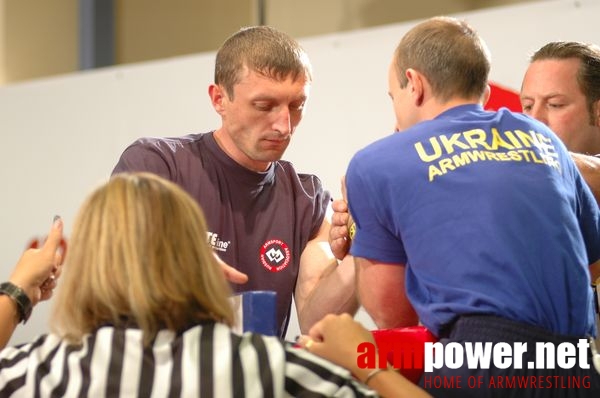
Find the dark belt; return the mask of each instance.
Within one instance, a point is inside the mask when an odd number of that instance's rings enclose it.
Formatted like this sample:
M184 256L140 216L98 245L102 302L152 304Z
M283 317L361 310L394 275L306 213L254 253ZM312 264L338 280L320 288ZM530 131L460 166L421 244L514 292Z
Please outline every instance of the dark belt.
M464 315L457 318L452 324L447 327L442 329L441 338L447 338L451 340L459 340L472 342L483 341L496 343L503 342L513 342L517 341L534 343L540 341L558 344L562 342L571 342L575 344L581 339L588 337L582 336L565 335L552 332L540 327L492 315Z

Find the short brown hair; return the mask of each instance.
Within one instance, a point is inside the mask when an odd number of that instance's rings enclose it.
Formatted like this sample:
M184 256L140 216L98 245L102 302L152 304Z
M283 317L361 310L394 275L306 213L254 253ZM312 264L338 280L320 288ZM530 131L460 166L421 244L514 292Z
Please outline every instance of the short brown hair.
M290 76L295 80L300 76L305 77L308 81L312 81L312 68L308 56L296 40L282 32L267 26L255 26L243 28L228 38L217 52L215 66L214 83L223 86L229 97L233 99L233 87L239 80L244 68L257 72L274 79L282 80Z
M531 62L542 60L555 59L580 59L580 66L577 75L578 84L582 92L586 98L586 102L590 116L592 119L591 123L593 124L594 105L600 98L600 47L592 44L568 41L554 41L546 44L536 51L530 58Z
M482 97L487 87L491 61L489 52L486 45L476 32L466 22L448 17L434 17L413 27L401 40L394 53L396 69L401 87L406 87L407 79L404 73L407 69L412 68L423 74L428 80L432 87L433 92L443 100L447 100L457 95L465 98Z

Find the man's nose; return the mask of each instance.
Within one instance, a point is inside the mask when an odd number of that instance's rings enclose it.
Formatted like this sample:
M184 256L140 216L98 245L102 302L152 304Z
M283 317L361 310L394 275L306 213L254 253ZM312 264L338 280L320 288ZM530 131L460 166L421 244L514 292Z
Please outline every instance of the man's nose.
M277 113L276 118L274 124L274 130L279 131L282 135L286 135L290 134L292 129L291 124L291 115L290 110L286 107L282 107L282 109Z

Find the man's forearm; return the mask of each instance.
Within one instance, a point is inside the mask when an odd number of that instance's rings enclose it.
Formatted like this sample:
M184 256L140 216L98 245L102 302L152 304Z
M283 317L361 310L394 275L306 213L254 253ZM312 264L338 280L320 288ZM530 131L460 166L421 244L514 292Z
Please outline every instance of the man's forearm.
M571 155L582 176L590 188L597 202L600 204L600 158L593 156L585 155L571 152Z
M406 295L405 288L405 273L403 264L389 264L379 263L363 258L355 257L357 293L360 302L379 329L396 328L401 327L418 325L418 317Z
M312 325L323 318L326 314L333 313L337 314L346 313L354 315L358 309L359 305L355 290L354 266L352 256L347 256L338 264L337 259L329 265L310 294L304 301L303 305L298 310L298 317L300 328L302 333L307 333Z

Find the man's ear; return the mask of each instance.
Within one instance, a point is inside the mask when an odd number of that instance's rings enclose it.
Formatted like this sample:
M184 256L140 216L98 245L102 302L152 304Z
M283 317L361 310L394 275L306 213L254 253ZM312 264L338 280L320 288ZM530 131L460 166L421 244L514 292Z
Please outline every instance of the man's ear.
M600 127L600 99L598 99L592 107L592 111L593 115L592 116L593 125L597 127Z
M409 90L409 94L410 94L413 101L417 106L422 104L424 99L425 89L425 84L424 77L417 71L411 68L409 68L405 71L405 75L408 81L407 85Z
M225 90L219 85L215 84L211 84L208 89L208 93L212 104L217 113L222 114L224 110L223 102L227 100Z
M489 84L487 84L481 99L481 102L482 106L485 106L489 100L489 99L491 95L491 88Z

